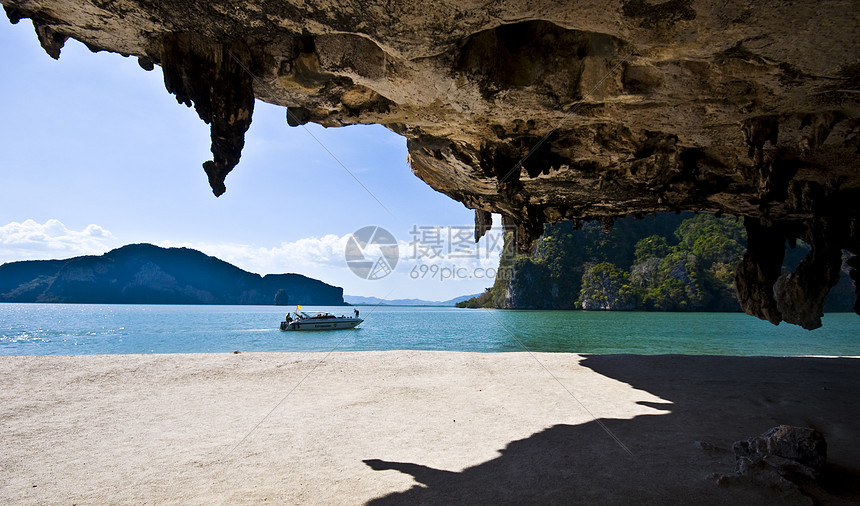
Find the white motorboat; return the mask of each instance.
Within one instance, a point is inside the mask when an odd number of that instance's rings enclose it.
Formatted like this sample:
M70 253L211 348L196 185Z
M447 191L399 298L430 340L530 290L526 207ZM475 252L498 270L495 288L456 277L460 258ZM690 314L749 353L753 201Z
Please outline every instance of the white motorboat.
M325 312L319 312L311 314L304 312L295 312L295 319L288 314L286 320L281 322L280 329L284 331L301 330L334 330L351 329L363 322L363 319L357 317L337 316L331 313Z

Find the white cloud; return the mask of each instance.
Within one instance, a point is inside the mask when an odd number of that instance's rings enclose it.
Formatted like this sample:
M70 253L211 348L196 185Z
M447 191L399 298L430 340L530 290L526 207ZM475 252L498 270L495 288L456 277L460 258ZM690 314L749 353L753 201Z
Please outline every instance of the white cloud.
M68 258L81 255L102 254L116 246L113 234L98 225L92 224L79 231L70 229L57 219L47 220L43 225L29 218L22 223L14 222L0 226L0 262L6 262L20 260Z
M263 247L232 243L216 244L212 243L190 242L177 243L164 240L158 244L163 247L186 247L198 250L249 271L261 274L296 272L304 274L315 269L336 267L346 269L344 252L349 235L339 236L331 234L321 237L304 238L291 242L285 242L273 247Z
M443 300L468 293L478 293L492 284L498 266L501 247L500 231L494 231L498 237L485 237L479 245L470 244L472 255L458 257L449 253L447 243L437 256L429 257L423 254L413 240L398 240L399 256L394 272L381 280L366 280L350 271L345 258L346 243L352 234L305 238L271 247L264 247L233 243L174 242L162 241L159 245L163 247L186 247L195 249L228 262L250 272L265 274L294 272L343 287L346 294L401 298L421 298L429 300ZM367 258L376 259L382 254L378 247L370 246L363 252Z
M477 245L465 240L453 246L446 240L440 245L433 241L417 241L418 236L402 233L398 238L399 258L394 272L381 280L368 280L355 275L346 264L345 251L350 234L339 236L332 234L301 239L272 246L262 246L234 243L187 242L161 241L158 245L165 247L186 247L198 250L249 271L261 274L298 273L343 287L350 294L384 296L389 295L395 298L422 298L430 300L442 300L466 293L477 293L493 283L486 275L496 271L501 247L500 232L495 229ZM34 259L66 258L89 254L100 254L121 245L110 231L92 223L82 230L73 230L53 218L42 224L32 220L0 226L0 262ZM383 253L376 247L369 247L364 253L369 258L375 258ZM466 256L461 254L469 247L474 254ZM452 247L460 252L460 256L451 253ZM439 254L428 256L432 249Z
M504 236L501 226L494 227L476 244L473 239L473 228L469 226L453 226L449 227L435 227L435 233L412 234L410 241L399 241L400 261L410 266L421 265L436 265L440 267L475 269L480 268L497 267L503 247Z
M338 268L348 272L345 256L346 243L352 234L340 236L331 234L320 237L305 238L271 247L264 247L234 243L176 242L164 241L157 244L163 247L186 247L195 249L238 266L246 270L262 274L290 272L305 273L310 270L321 268ZM447 243L437 245L412 242L404 240L397 241L399 254L397 270L409 270L412 266L424 264L449 265L472 268L498 266L501 243L495 246L486 244L489 238L484 238L480 244L471 243L460 247L459 253L452 253ZM378 245L369 245L363 252L367 258L376 259L382 254Z

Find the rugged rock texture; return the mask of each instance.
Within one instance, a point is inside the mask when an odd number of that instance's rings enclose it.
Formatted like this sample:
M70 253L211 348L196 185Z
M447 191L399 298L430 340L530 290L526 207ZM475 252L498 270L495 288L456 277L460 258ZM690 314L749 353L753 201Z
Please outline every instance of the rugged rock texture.
M219 196L227 190L224 184L225 177L239 161L244 142L244 135L250 125L255 99L252 86L252 75L246 71L250 58L247 48L242 42L219 44L197 34L183 33L164 35L162 42L162 63L165 85L168 91L176 96L178 101L188 106L194 106L200 118L211 126L211 133L213 160L205 162L203 166L215 195ZM145 70L152 66L149 60L141 60L141 64Z
M488 212L501 212L517 225L520 251L527 252L547 221L601 219L608 227L616 217L664 211L690 210L744 216L750 230L751 248L736 276L744 310L775 323L785 320L812 329L820 324L821 303L841 265L840 249L860 254L856 222L860 205L860 107L860 20L855 1L820 2L671 0L656 4L645 0L532 2L527 0L496 2L465 0L429 4L413 0L194 2L171 0L1 0L12 23L31 17L42 46L55 59L69 36L94 49L139 56L142 68L163 67L167 88L211 125L213 160L203 164L215 194L224 192L224 177L237 164L255 98L288 107L287 124L314 122L328 126L378 122L407 137L413 172L434 188L476 210L476 236L486 231ZM809 241L814 250L794 274L778 278L784 241Z
M816 481L824 481L821 476L827 472L827 442L820 432L811 428L781 425L771 429L759 436L743 441L737 441L731 446L736 459L735 475L717 475L717 483L723 487L764 486L769 489L783 492L782 504L818 504L812 497L814 489L820 485Z
M812 428L781 425L772 428L760 436L734 442L732 448L736 461L735 473L726 475L716 473L712 476L721 487L752 492L757 489L765 488L781 496L773 503L786 504L819 504L820 500L816 496L824 483L833 478L833 469L827 469L827 443L823 434ZM708 442L697 441L695 446L713 455L729 451ZM751 498L748 502L761 502Z
M748 472L750 468L762 464L766 464L781 474L793 474L797 473L810 478L817 478L824 467L827 459L827 445L824 436L819 432L810 428L783 425L772 428L760 436L744 441L738 441L733 444L733 448L737 461L736 473L741 474Z

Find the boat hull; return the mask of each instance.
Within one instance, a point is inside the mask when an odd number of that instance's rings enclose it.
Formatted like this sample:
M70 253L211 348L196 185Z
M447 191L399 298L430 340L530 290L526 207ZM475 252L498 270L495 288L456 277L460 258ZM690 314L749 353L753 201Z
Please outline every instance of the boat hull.
M323 319L311 318L307 319L294 320L291 322L281 321L280 329L284 331L340 330L356 328L364 319L356 318L327 318Z

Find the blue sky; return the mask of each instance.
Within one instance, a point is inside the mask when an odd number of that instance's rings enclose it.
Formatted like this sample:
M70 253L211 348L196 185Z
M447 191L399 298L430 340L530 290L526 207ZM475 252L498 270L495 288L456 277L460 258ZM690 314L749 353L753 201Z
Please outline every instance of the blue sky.
M257 273L297 272L343 287L347 294L395 298L441 300L481 291L492 284L492 270L498 263L498 228L471 258L454 257L439 249L434 257L416 255L416 231L443 226L443 234L473 224L473 211L424 184L409 171L405 139L378 125L327 129L314 124L293 128L286 124L285 109L258 101L239 165L226 177L227 192L218 199L212 194L201 165L211 157L208 126L164 89L160 67L146 73L134 59L103 52L93 54L77 41L68 41L57 62L41 49L29 19L13 25L4 20L0 22L0 91L3 97L0 130L0 263L28 259L66 258L82 254L100 254L121 245L140 242L193 247ZM390 229L400 244L400 260L393 274L375 281L359 278L348 269L342 251L351 233L370 224ZM368 190L370 194L313 139L318 138ZM456 271L459 279L439 279Z

